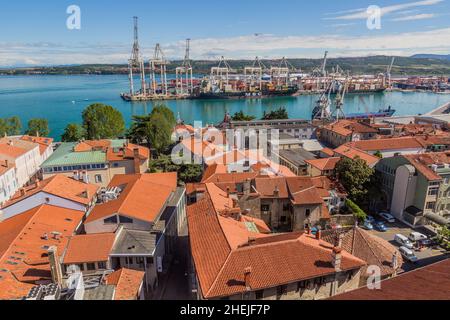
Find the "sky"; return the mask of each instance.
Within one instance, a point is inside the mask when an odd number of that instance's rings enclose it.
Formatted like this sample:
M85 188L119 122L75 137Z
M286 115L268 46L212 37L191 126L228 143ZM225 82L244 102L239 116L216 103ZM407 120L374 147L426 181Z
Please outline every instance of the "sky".
M160 43L166 56L170 59L178 59L184 56L185 38L191 38L191 59L217 59L224 55L227 59L250 59L256 56L263 58L320 58L327 49L330 57L365 56L378 54L408 56L419 53L450 54L450 0L342 0L338 1L322 0L180 0L163 1L145 0L38 0L18 0L12 1L0 0L0 66L57 65L93 63L125 63L130 55L133 37L132 16L139 16L139 34L142 53L145 58L151 58L156 43ZM81 29L69 30L65 24L69 16L66 9L72 5L79 6L81 14ZM367 28L368 15L367 10L369 6L378 6L380 15L380 28Z

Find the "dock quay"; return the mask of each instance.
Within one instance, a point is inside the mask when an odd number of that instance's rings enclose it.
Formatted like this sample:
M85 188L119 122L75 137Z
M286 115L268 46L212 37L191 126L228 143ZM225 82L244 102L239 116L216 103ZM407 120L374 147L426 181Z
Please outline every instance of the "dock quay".
M425 115L425 116L440 115L445 115L450 114L450 102L449 102L445 104L444 105L437 108L433 110L426 114Z

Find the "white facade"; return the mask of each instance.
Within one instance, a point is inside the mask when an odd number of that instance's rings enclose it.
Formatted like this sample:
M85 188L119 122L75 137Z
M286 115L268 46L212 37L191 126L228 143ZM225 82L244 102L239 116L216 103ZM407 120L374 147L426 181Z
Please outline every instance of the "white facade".
M89 205L85 205L81 203L60 197L41 191L11 205L2 209L5 219L8 219L16 215L24 212L44 204L75 210L85 212L89 209Z
M36 144L35 148L31 149L27 151L21 155L15 158L5 154L0 154L0 160L7 160L15 165L16 177L19 188L27 184L32 177L38 172L42 163L42 158L39 149L38 145Z
M391 213L399 220L404 221L403 216L404 210L413 204L414 200L415 191L417 182L417 178L415 175L415 168L410 165L405 165L399 167L396 172L395 182L394 187L392 199L391 209Z
M19 187L17 181L16 175L16 171L14 167L11 167L11 168L7 170L1 175L0 176L0 204L4 203L7 201L18 191Z
M118 226L123 226L125 229L141 231L150 231L153 225L149 222L147 222L134 218L129 218L133 220L133 222L129 224L125 224L117 222L118 223L108 223L104 221L110 218L116 216L119 222L119 216L126 217L125 215L114 214L109 216L98 219L84 224L86 234L112 233L116 231L120 227Z

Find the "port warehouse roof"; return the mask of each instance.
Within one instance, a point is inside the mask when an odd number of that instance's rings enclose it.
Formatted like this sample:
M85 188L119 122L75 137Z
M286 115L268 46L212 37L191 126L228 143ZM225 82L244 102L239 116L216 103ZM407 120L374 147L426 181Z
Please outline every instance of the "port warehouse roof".
M445 260L410 272L408 272L391 279L381 282L381 286L380 290L370 290L367 288L363 288L333 297L331 300L421 300L448 300L450 296L450 259Z

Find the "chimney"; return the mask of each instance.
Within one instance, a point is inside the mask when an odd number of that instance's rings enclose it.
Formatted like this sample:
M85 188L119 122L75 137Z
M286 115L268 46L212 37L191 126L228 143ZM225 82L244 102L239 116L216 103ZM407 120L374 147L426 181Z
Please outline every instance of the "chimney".
M252 268L250 267L246 267L244 271L244 279L245 283L246 291L251 291L251 286L250 281L251 283L251 278Z
M342 253L342 249L339 247L334 247L332 253L332 264L335 269L336 272L340 272L341 270Z
M136 148L134 150L133 148L134 159L133 157L134 164L134 168L135 174L140 174L141 172L141 166L140 159L139 150L140 149Z
M253 237L249 237L248 240L248 245L252 245L255 244L256 240L257 239Z
M26 192L24 188L21 188L20 191L21 196L25 196Z
M321 240L322 238L322 234L321 230L318 230L316 233L316 240Z
M4 160L5 162L5 167L8 168L9 166L9 160Z
M230 187L228 186L226 190L228 190L225 192L227 192L227 196L229 199L230 195L231 191L230 192Z
M244 181L243 189L244 195L249 195L250 193L251 187L251 183L250 179L246 179L245 183Z
M392 257L391 267L394 269L395 272L398 268L398 259L397 254L394 253Z
M280 191L278 186L275 186L274 193L274 197L278 198L279 196Z
M57 251L57 248L58 247L54 246L50 248L49 247L48 254L50 264L52 279L53 283L55 283L61 285L63 284L62 277L62 270Z
M77 181L79 180L79 173L76 171L74 171L73 174L73 179Z

